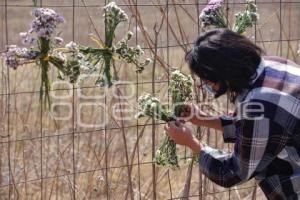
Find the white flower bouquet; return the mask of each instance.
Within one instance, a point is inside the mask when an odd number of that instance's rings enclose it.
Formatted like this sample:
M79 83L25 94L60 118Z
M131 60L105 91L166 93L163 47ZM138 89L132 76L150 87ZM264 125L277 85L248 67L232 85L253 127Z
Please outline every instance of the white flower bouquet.
M114 65L114 61L118 59L122 60L128 63L133 63L136 67L137 72L141 73L146 65L150 64L151 60L148 58L141 62L141 57L144 53L140 46L132 47L128 46L128 41L132 38L133 34L130 30L122 40L115 43L115 33L116 29L119 24L128 20L128 17L124 11L113 2L111 2L103 8L104 10L105 32L105 38L104 42L99 38L92 37L98 46L98 48L94 48L90 47L80 46L80 52L87 58L87 62L91 63L91 65L94 69L90 69L91 73L98 71L99 75L98 79L96 83L102 86L106 86L110 87L118 78ZM112 75L112 70L114 70Z
M138 117L150 117L167 122L176 120L176 117L180 117L184 104L192 100L192 78L181 73L180 71L176 70L171 75L169 87L169 93L171 97L172 101L173 108L172 112L168 111L165 106L163 106L159 99L149 94L140 97L138 101L140 110ZM179 168L177 152L176 143L167 136L166 135L164 142L157 151L155 157L155 162L157 165L168 166L174 170Z

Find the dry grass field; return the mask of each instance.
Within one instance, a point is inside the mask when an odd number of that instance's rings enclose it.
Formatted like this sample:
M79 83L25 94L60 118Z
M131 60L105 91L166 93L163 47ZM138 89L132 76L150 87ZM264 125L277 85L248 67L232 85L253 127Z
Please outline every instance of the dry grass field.
M122 37L127 29L136 33L131 44L138 44L145 48L146 54L157 59L141 74L136 75L134 66L117 63L119 78L132 83L125 85L117 85L108 90L94 86L93 81L89 81L80 87L63 84L53 84L51 93L54 106L51 112L42 107L39 100L40 70L36 65L23 66L15 71L7 68L1 59L0 67L0 199L24 199L28 200L43 199L135 199L170 199L174 198L216 200L235 199L265 199L260 189L256 187L254 181L229 189L222 188L214 184L202 175L196 163L192 163L190 151L179 146L181 170L173 171L165 167L156 167L152 162L155 151L163 141L164 136L161 122L144 119L134 119L137 97L145 93L154 93L167 102L168 71L172 68L179 68L188 74L189 71L184 61L184 55L200 32L198 17L207 0L136 0L117 0L116 2L129 14L129 26L122 26L118 29L117 38ZM296 53L300 40L300 0L281 1L277 0L257 0L260 18L256 27L249 30L247 35L264 49L268 55L279 55L300 63L300 57ZM103 37L104 25L102 19L103 13L101 7L105 5L105 0L39 0L38 5L52 8L63 15L68 22L61 27L62 35L66 43L72 40L80 44L92 46L95 44L89 38L89 34L96 35L96 31ZM22 46L18 33L28 30L31 20L32 0L0 0L0 51L3 52L6 44L17 44ZM230 151L233 146L223 143L221 133L201 128L193 127L200 137L211 146ZM220 100L208 100L217 110L215 114L223 114L232 108L225 97ZM243 7L242 0L227 0L228 14L231 20L235 13ZM51 82L57 82L55 70L51 70ZM201 103L206 99L202 94L198 94ZM122 111L113 113L118 107ZM122 100L123 96L132 96ZM126 112L126 107L132 111Z

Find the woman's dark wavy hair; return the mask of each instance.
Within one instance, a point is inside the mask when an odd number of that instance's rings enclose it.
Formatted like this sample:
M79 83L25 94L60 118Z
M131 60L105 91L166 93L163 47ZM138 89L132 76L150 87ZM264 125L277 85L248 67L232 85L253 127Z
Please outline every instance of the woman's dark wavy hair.
M235 99L237 94L241 93L245 89L249 88L253 79L255 78L257 69L261 61L261 57L263 53L262 49L253 43L247 38L228 29L216 29L211 31L210 31L203 34L198 37L195 43L194 48L187 53L185 58L191 70L203 80L211 81L220 84L220 89L215 96L216 98L229 91L232 103Z

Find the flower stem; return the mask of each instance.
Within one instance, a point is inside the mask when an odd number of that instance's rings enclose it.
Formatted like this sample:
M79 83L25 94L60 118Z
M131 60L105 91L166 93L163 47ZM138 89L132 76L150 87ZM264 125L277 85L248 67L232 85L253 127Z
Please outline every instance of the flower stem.
M44 38L40 38L39 42L40 44L40 51L41 53L39 61L41 65L41 82L42 82L40 90L40 99L41 103L43 100L45 104L44 105L49 107L49 109L51 104L50 97L49 93L50 91L50 83L49 76L48 74L50 65L49 64L49 59L48 55L50 50L50 40L48 40Z

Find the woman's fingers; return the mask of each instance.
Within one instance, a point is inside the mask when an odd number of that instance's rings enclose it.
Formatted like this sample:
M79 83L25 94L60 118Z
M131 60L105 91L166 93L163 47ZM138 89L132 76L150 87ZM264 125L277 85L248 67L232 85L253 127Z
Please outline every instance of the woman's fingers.
M183 111L181 112L180 117L184 119L180 119L183 121L190 121L196 117L197 115L197 106L191 103L189 104L184 105Z
M164 129L166 132L170 132L168 131L170 130L169 123L166 123L164 127Z
M185 124L185 121L184 120L180 120L179 119L180 123Z
M183 109L183 113L189 114L191 111L191 106L193 105L189 104L186 104L188 105L185 105Z
M188 104L184 106L183 110L180 114L180 117L189 117L191 113L192 108L191 110L192 105L190 104Z
M174 121L168 122L165 124L165 130L170 130L176 128L178 125L179 127L181 123L177 120L178 121Z
M193 105L192 104L188 104L185 109L186 111L186 112L190 113L192 109Z
M176 121L173 121L168 123L170 128L170 130L172 130L176 129L177 125L176 126Z
M181 127L182 124L180 120L176 120L175 123L176 128Z
M169 122L165 127L166 132L169 137L176 143L182 145L186 145L190 143L192 136L190 129L182 124L178 121L172 121L174 122Z
M173 133L177 132L178 129L182 127L182 123L178 120L177 121L173 121L166 124L168 124L165 130L171 133Z

